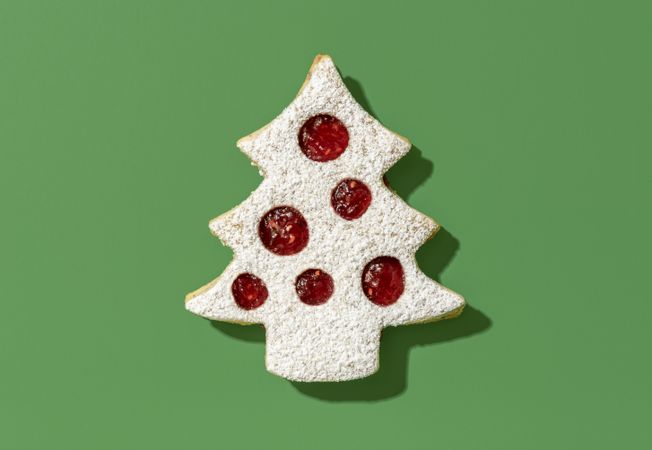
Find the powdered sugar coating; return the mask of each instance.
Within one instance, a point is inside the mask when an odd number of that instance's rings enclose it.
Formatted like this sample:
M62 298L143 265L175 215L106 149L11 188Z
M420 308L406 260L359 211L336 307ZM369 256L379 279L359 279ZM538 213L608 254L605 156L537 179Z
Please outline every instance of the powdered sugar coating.
M386 326L408 324L456 316L464 306L463 298L425 276L417 266L414 253L439 227L433 220L413 209L383 184L382 175L411 148L408 140L386 129L354 100L341 79L330 57L320 55L316 59L301 90L293 102L266 127L238 141L238 147L258 165L265 180L242 204L210 222L210 230L234 251L234 259L219 278L186 298L186 309L209 319L243 323L262 323L266 330L266 364L269 371L292 381L341 381L368 376L377 370L381 328ZM298 255L282 256L271 253L260 242L257 229L260 218L272 208L281 205L289 205L300 211L308 223L311 235L308 244ZM342 121L349 131L349 146L339 158L328 162L318 162L308 159L299 148L297 134L304 122L315 114L330 114ZM405 272L405 291L395 304L381 308L370 302L361 289L361 274L366 264L374 258L383 255L399 258ZM330 198L332 190L345 177L363 181L371 191L373 200L365 214L353 221L344 220L332 210ZM332 297L324 305L312 306L301 303L295 291L295 278L305 270L317 266L332 275L335 287ZM236 306L230 291L233 280L242 272L252 273L264 280L269 292L269 299L259 308L247 311Z

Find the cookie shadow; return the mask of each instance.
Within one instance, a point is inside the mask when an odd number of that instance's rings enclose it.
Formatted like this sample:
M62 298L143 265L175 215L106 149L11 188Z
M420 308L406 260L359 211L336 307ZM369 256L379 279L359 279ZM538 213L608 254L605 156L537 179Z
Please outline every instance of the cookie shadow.
M244 324L246 325L217 321L210 321L212 327L220 331L230 337L247 342L261 343L265 341L265 330L263 326L259 324Z

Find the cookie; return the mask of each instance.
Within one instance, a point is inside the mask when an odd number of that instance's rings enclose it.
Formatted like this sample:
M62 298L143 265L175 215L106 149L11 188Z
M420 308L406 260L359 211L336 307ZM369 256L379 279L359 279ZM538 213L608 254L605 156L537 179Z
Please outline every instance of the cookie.
M438 284L420 271L415 258L415 251L438 230L438 226L433 220L410 207L383 183L383 174L411 148L407 139L385 128L359 105L348 90L329 55L317 55L297 96L271 123L238 141L237 145L259 169L264 179L260 186L239 206L210 221L210 230L235 252L233 260L217 279L187 296L185 305L188 310L205 318L242 324L263 324L266 331L266 368L272 373L293 381L342 381L365 377L378 371L381 330L385 327L410 324L452 317L460 314L465 304L462 297Z

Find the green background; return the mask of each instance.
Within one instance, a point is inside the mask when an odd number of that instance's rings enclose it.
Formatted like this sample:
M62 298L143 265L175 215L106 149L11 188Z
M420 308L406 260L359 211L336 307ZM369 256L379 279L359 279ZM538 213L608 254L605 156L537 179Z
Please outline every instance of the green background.
M152 2L126 1L0 1L0 147L2 312L0 318L0 447L4 449L185 449L238 448L511 449L644 448L650 445L650 275L651 113L650 2L542 1L353 2L205 1ZM417 253L424 271L465 296L471 306L458 320L388 330L383 337L380 373L366 380L334 385L296 385L265 372L263 329L210 323L183 310L183 296L221 273L232 254L208 233L207 221L241 202L262 181L234 141L270 121L292 100L317 52L331 54L355 96L388 127L410 138L416 148L389 172L389 181L410 204L439 221L445 229Z

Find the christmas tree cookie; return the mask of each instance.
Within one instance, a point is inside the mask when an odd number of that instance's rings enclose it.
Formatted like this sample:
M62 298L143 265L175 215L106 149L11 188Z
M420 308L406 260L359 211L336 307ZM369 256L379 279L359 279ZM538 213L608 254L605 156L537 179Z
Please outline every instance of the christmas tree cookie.
M465 303L461 296L443 287L422 273L415 262L415 251L439 229L434 221L410 207L383 183L383 174L410 149L410 141L385 128L358 104L347 89L330 56L318 55L296 98L267 126L239 140L237 145L259 168L265 180L241 205L209 222L211 231L233 250L234 258L222 275L212 282L187 296L186 309L208 319L246 324L263 324L266 331L266 366L270 372L294 381L341 381L365 377L378 371L381 330L385 327L410 324L452 317L461 313Z

